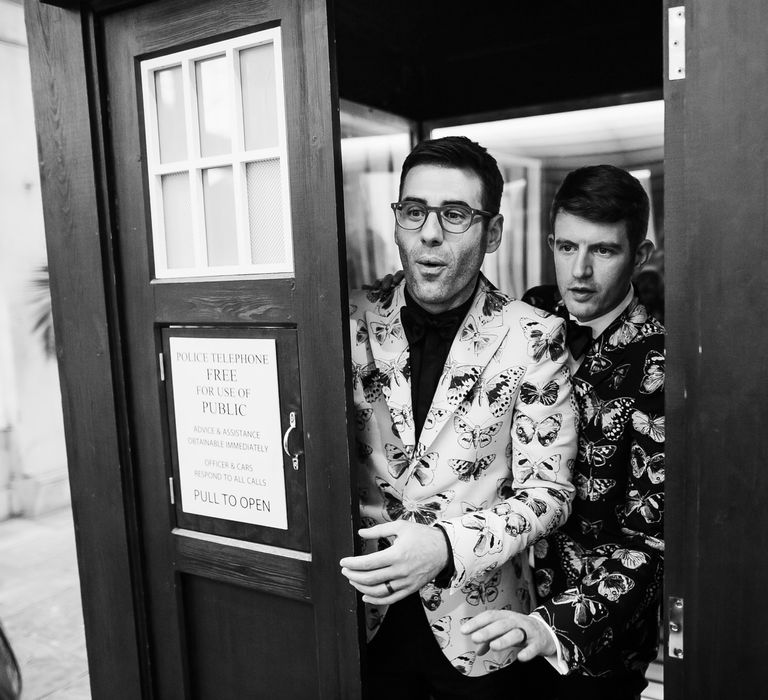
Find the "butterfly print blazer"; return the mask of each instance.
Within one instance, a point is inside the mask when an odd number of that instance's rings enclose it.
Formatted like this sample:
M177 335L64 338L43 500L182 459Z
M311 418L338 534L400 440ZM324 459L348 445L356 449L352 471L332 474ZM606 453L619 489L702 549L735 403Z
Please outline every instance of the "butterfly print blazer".
M535 610L556 630L569 671L590 675L622 675L639 690L645 685L643 677L648 664L656 655L658 632L658 606L661 592L663 561L664 470L664 329L634 297L625 311L593 342L574 378L574 394L580 410L579 447L573 478L577 491L570 518L564 527L535 546L537 592L541 604Z
M474 676L483 675L513 661L509 653L490 652L479 658L474 644L458 631L461 620L487 609L529 610L533 583L524 553L527 547L566 521L572 498L571 469L576 450L576 417L565 348L563 322L499 292L482 276L474 300L454 339L419 440L415 440L410 381L409 352L399 313L404 303L404 281L388 293L360 293L352 296L351 328L357 459L361 515L364 526L400 519L446 529L452 548L454 575L444 589L431 582L420 591L425 613L443 653L460 672ZM369 639L373 637L386 612L386 607L366 606ZM363 541L364 554L389 545L385 542Z

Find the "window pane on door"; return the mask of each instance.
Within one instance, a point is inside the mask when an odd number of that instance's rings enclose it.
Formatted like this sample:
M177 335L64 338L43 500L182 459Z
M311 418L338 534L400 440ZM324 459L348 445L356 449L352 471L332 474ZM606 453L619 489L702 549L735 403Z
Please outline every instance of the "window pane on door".
M203 157L231 153L232 112L231 87L231 76L228 74L226 56L219 56L213 58L197 61L195 65L200 143L200 152Z
M154 72L157 110L159 153L161 162L165 163L183 160L187 158L187 151L182 73L180 65Z
M274 44L266 43L239 51L245 145L246 150L274 147L278 145L278 129L274 59Z
M246 167L249 224L252 262L256 264L282 263L286 258L281 199L280 159L271 159L263 161L248 163Z
M208 265L213 267L218 266L238 264L238 258L233 175L231 167L219 167L203 170L203 193L205 214L206 239L208 254Z
M167 265L168 269L181 268L192 268L195 264L190 232L192 226L190 201L189 176L187 172L164 175L161 180L162 184L163 217Z
M290 204L280 28L274 27L147 59L141 62L141 82L145 120L146 164L150 202L154 272L156 279L199 277L219 275L293 275Z

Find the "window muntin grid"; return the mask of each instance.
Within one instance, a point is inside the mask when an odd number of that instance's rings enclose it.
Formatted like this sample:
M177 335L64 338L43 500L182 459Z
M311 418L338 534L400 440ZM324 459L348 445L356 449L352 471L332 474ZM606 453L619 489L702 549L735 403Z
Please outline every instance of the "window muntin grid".
M156 278L198 277L263 274L293 276L287 155L280 30L275 28L143 61L141 65L153 246Z

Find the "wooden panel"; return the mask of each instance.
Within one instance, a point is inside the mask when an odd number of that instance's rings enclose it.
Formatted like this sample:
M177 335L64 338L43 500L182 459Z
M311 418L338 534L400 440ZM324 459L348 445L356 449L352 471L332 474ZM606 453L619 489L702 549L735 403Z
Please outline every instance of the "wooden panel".
M61 10L29 0L25 4L41 169L41 178L69 470L92 691L94 696L131 699L143 696L133 592L134 578L129 529L132 517L125 504L131 501L130 485L124 482L130 472L119 443L118 411L112 389L115 384L111 360L116 338L109 332L106 303L113 290L106 289L100 234L102 227L94 167L99 155L93 149L100 141L98 127L93 125L90 107L97 98L87 87L84 38L88 34L78 13Z
M314 644L312 607L308 605L298 605L292 601L232 585L184 575L182 580L191 677L191 698L203 700L242 700L249 698L310 700L318 697L316 681L318 673Z
M356 545L351 522L358 511L356 479L350 465L352 413L347 289L346 274L341 261L345 261L341 161L333 37L325 0L302 0L301 35L308 38L300 62L307 82L290 90L289 105L303 95L303 107L294 114L298 117L296 127L308 146L305 160L292 169L292 188L295 196L294 221L302 222L294 234L298 293L299 350L305 429L306 463L313 465L307 472L312 554L312 598L316 601L315 622L321 698L360 698L359 628L354 623L360 599L339 571L339 555L351 553ZM302 244L305 230L311 230L311 245Z
M685 597L685 660L667 662L665 695L669 700L759 697L765 681L768 615L764 601L764 585L768 572L768 525L765 504L768 494L768 472L764 464L768 448L768 404L764 397L768 379L768 362L763 348L768 344L768 329L762 319L768 302L765 274L768 257L768 141L765 126L768 121L768 5L762 0L743 0L738 3L686 2L686 79L667 84L666 234L668 358L667 513L667 592Z
M252 323L295 323L295 279L259 280L224 280L218 279L214 281L174 282L155 282L152 286L157 323L180 324L223 323L227 324Z
M267 554L246 546L235 546L233 541L229 544L224 543L224 539L175 530L176 554L176 567L185 573L221 580L244 587L259 589L279 596L308 601L310 597L309 590L309 561L279 554Z

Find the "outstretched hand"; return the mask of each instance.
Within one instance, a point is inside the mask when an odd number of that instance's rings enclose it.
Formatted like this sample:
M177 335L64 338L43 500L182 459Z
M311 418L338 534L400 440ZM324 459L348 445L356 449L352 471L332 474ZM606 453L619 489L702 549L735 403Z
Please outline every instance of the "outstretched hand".
M461 626L461 632L470 636L474 643L481 645L479 653L483 653L488 650L501 651L515 647L520 649L516 660L529 661L538 656L551 656L557 651L553 637L548 627L538 617L506 610L487 610L470 619Z
M374 283L362 285L362 289L387 292L393 287L398 285L404 277L404 272L401 269L393 274L386 274L383 278L375 280Z
M365 539L393 538L392 546L371 554L343 558L340 562L342 574L347 578L352 586L362 593L364 602L380 605L387 605L395 602L418 590L438 575L449 559L444 534L436 527L398 520L359 530L359 535Z

